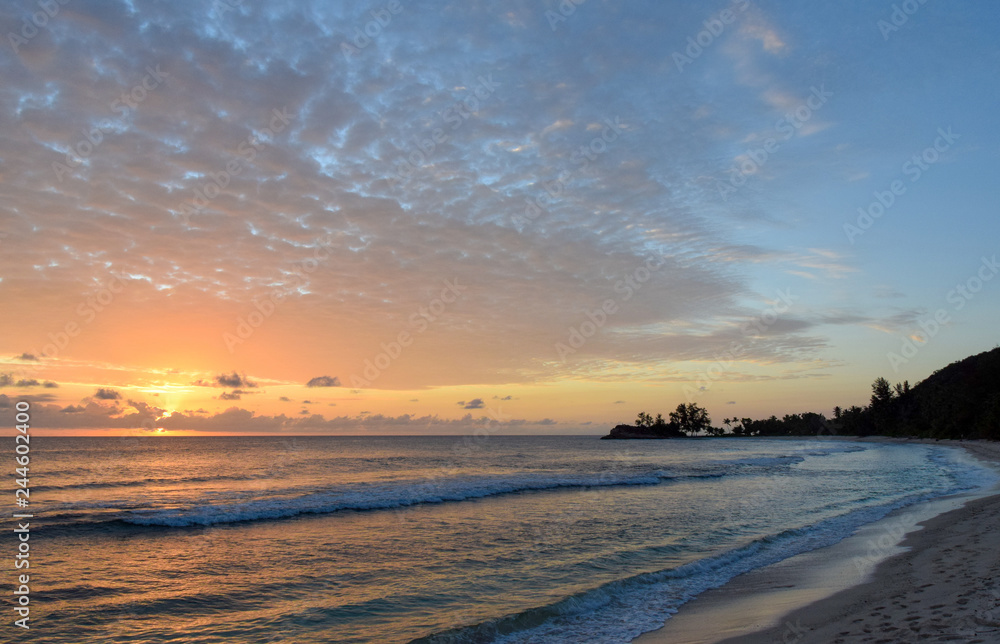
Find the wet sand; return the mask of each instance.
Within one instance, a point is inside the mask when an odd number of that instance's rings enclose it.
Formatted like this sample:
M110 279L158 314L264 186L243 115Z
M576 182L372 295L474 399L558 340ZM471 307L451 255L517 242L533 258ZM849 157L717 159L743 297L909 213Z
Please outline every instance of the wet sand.
M777 644L827 644L923 642L1000 642L1000 518L1000 495L995 491L957 495L903 509L859 530L855 535L836 544L739 576L720 588L706 592L685 606L661 629L636 638L635 644ZM1000 443L941 441L934 444L962 447L980 460L1000 467Z

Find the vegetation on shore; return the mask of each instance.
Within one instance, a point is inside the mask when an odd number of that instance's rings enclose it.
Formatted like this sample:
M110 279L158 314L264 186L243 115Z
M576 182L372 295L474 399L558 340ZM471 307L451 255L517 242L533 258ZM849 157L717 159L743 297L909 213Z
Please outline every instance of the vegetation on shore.
M935 372L925 380L912 387L906 381L893 385L882 376L873 381L870 401L867 406L835 407L830 419L821 413L788 414L779 420L775 415L763 420L725 418L722 427L713 427L706 410L694 403L680 404L666 421L659 413L655 418L641 411L634 425L618 425L605 438L673 438L689 436L790 436L827 435L866 436L874 435L950 439L979 439L1000 440L1000 347L951 364Z

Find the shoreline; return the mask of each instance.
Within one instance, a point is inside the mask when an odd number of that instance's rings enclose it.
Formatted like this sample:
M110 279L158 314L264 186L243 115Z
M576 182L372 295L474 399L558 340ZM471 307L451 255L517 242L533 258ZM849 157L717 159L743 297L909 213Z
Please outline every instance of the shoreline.
M896 510L879 521L864 526L837 544L797 555L776 564L745 573L687 603L660 628L633 639L633 644L851 644L855 642L893 642L949 636L957 641L975 641L984 635L1000 642L1000 563L994 554L1000 547L1000 537L990 530L1000 522L1000 485L993 488L942 497ZM961 448L981 463L1000 471L1000 443L981 441L944 441L871 437L857 440L864 442L922 443Z

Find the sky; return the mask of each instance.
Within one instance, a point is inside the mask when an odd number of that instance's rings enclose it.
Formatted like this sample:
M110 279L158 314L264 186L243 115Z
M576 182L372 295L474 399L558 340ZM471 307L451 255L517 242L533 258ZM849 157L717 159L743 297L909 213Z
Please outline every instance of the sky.
M707 408L716 424L731 416L759 418L866 403L875 377L915 383L954 361L998 346L1000 223L998 216L1000 8L992 1L936 2L648 1L364 2L0 1L0 303L0 408L30 401L34 426L50 433L255 434L604 433L615 424L692 401Z

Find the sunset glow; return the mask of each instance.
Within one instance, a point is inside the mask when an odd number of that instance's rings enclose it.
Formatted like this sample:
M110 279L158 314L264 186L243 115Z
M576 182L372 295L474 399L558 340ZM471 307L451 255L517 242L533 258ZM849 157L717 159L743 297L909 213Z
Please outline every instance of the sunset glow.
M873 378L919 381L946 363L995 346L998 306L995 177L1000 169L1000 133L995 126L996 24L953 7L922 5L920 20L886 33L877 26L887 7L858 8L869 20L844 43L839 9L736 2L720 34L700 33L719 11L693 3L667 7L590 2L553 21L524 8L500 15L480 3L454 4L445 13L408 6L363 47L351 42L372 18L338 3L216 11L211 5L68 5L30 40L4 52L0 289L6 313L0 323L1 402L31 400L40 433L452 433L500 420L514 433L601 433L611 424L697 400L715 419L815 411L866 401Z

